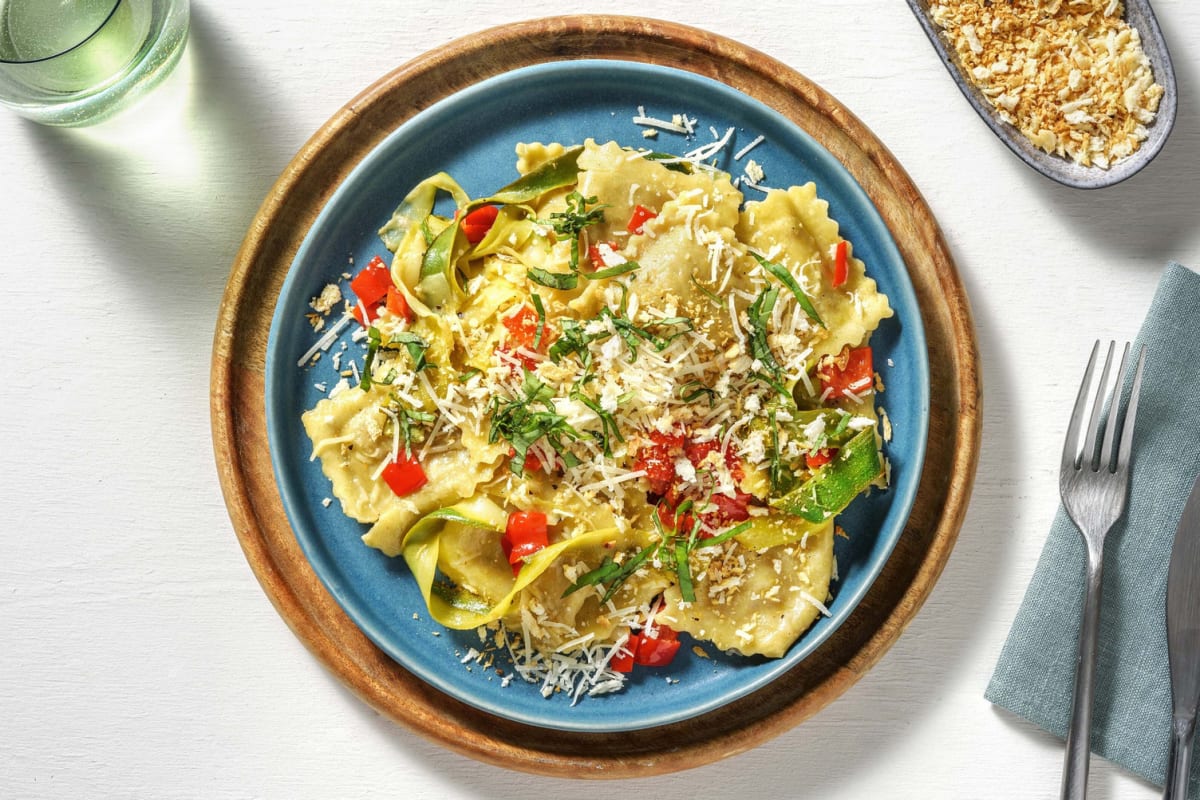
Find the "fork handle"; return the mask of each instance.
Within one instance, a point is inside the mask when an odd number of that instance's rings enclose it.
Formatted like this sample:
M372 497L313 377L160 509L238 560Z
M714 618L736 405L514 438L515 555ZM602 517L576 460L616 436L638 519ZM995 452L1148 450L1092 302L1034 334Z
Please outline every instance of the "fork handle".
M1190 776L1190 768L1196 721L1195 715L1183 717L1176 715L1173 720L1173 737L1167 770L1164 800L1187 800Z
M1086 796L1089 767L1094 675L1099 623L1103 560L1101 549L1088 546L1087 580L1083 609L1071 719L1066 742L1066 752L1061 799L1066 800L1083 800Z

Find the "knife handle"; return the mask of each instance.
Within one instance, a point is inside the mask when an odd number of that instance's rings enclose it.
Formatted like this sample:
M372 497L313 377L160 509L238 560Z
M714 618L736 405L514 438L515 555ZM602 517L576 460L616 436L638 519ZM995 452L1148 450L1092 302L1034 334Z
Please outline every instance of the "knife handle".
M1194 713L1186 717L1173 716L1173 729L1172 744L1169 756L1164 794L1164 800L1187 800L1190 777L1190 766L1196 721L1196 717Z

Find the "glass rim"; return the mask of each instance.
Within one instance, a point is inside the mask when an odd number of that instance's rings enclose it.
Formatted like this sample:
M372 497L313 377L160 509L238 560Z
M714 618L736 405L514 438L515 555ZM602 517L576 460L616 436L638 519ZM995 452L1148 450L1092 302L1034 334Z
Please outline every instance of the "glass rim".
M0 56L0 64L15 65L25 65L46 62L63 56L83 46L98 34L109 22L125 0L114 0L112 7L102 21L97 24L93 31L76 43L58 52L38 58L30 59L10 59Z

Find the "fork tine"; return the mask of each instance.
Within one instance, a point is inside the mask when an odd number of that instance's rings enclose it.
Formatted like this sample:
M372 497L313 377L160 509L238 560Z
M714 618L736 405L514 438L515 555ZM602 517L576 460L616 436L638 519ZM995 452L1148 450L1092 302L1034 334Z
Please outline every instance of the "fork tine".
M1099 456L1096 446L1100 423L1105 405L1104 401L1107 391L1115 346L1115 342L1110 341L1104 364L1092 404L1082 456L1079 462L1080 466L1086 466L1094 471L1099 467Z
M1065 439L1061 470L1064 472L1077 469L1080 457L1080 434L1082 422L1087 412L1087 406L1090 396L1090 388L1100 344L1098 339L1094 344L1070 419L1068 430Z
M1146 352L1144 344L1139 350L1135 373L1125 416L1117 461L1117 469L1123 469L1128 467L1131 453L1132 437L1137 414Z
M1127 342L1124 346L1118 367L1114 374L1112 384L1104 394L1107 398L1108 412L1104 435L1098 461L1095 465L1096 470L1101 466L1110 472L1116 469L1114 460L1116 455L1114 444L1119 421L1121 406L1121 398L1130 346Z

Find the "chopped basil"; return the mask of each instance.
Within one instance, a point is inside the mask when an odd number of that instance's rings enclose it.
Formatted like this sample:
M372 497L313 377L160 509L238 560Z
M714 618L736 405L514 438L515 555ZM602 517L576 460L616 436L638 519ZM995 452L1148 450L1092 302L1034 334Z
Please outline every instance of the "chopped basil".
M490 409L492 419L488 439L491 444L502 439L510 444L514 450L509 466L514 474L523 475L525 459L530 446L543 439L552 447L568 468L575 466L579 463L578 459L566 449L567 442L581 438L581 434L553 409L554 390L526 369L521 396L507 399L493 398Z
M668 153L656 152L646 152L643 157L648 160L655 161L667 161L661 165L666 169L686 174L692 174L694 170L693 166L690 162L677 160L680 157Z
M394 345L401 345L406 349L413 363L413 372L419 372L425 369L436 368L433 364L427 362L425 356L430 344L419 336L406 330L391 337L387 347Z
M763 290L747 310L747 317L750 328L749 344L752 357L760 362L766 370L775 376L780 376L782 370L771 350L767 340L767 327L779 294L778 287L769 287Z
M600 205L588 210L586 206L598 204L598 197L585 197L577 191L572 191L566 198L567 207L565 211L552 213L547 220L538 221L549 226L560 236L568 237L570 241L570 253L569 262L572 272L577 272L579 268L579 235L585 228L604 220L603 210L606 206Z
M531 293L531 300L537 314L538 318L533 345L533 349L538 350L545 330L546 314L544 306L540 296L536 293Z
M781 265L772 262L755 253L751 253L762 268L774 276L789 289L796 299L798 303L808 316L821 327L825 326L811 301L803 291L795 279L787 269Z
M607 603L615 594L628 578L632 576L660 547L657 543L645 547L632 557L621 564L616 563L611 557L605 556L599 567L584 574L565 590L561 597L565 597L587 586L609 584L601 599L601 604Z
M527 272L527 277L532 281L543 286L559 290L574 290L578 284L578 276L573 273L555 273L539 268L530 268Z
M570 393L570 398L579 401L596 414L601 423L601 431L589 431L602 447L603 454L607 457L612 457L612 440L623 442L624 438L620 432L616 419L611 412L607 411L595 400L587 395L580 389L576 389Z
M714 405L716 392L712 389L703 384L700 380L691 380L677 387L676 392L682 401L686 403L691 403L697 400L701 397L707 396L710 408Z
M455 378L460 383L465 383L472 377L478 374L482 374L482 370L478 368L473 367L464 371Z
M426 428L434 424L437 418L435 414L408 407L398 398L393 395L389 398L392 402L394 409L393 423L398 427L400 439L406 456L412 458L412 444L417 441L424 441L427 434Z
M639 263L632 261L627 261L625 263L602 269L589 273L582 273L585 278L589 280L597 280L609 278L634 271L640 268Z

